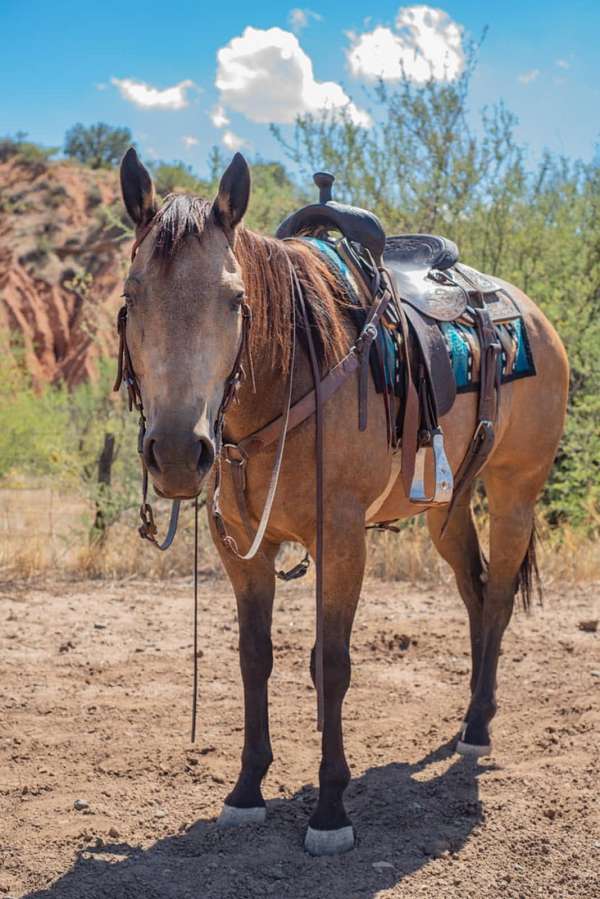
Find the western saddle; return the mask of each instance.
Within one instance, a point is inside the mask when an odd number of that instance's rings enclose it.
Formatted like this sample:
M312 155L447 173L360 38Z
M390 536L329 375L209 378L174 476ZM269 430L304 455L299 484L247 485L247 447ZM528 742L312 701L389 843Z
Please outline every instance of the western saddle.
M332 198L333 175L319 171L313 176L320 193L318 203L308 205L288 216L277 229L276 236L282 239L313 237L331 242L358 282L374 297L378 270L385 269L397 299L386 313L386 327L399 333L411 333L415 352L404 349L404 361L419 401L417 449L409 498L413 503L430 505L454 503L468 488L486 460L493 446L499 394L499 358L502 348L495 325L519 318L522 311L503 285L459 261L457 245L443 237L425 234L411 234L387 237L377 216L363 209L335 202ZM458 321L476 328L480 347L479 397L475 432L465 458L454 478L447 460L439 418L450 411L456 396L456 382L440 324ZM425 490L425 457L428 449L432 450L434 465L434 491L428 496ZM406 435L406 423L397 422L397 433ZM341 233L341 238L333 241L331 231Z

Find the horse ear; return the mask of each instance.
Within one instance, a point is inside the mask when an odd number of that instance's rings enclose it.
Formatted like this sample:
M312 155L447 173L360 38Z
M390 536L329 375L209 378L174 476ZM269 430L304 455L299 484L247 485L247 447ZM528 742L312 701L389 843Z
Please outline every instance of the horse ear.
M138 228L145 226L155 214L157 209L155 190L150 174L141 162L134 147L130 147L122 159L120 170L120 177L123 200L129 215Z
M245 159L240 153L236 152L232 161L224 173L220 183L218 193L214 203L214 208L217 218L225 229L232 230L238 225L246 211L249 202L251 183L249 167Z

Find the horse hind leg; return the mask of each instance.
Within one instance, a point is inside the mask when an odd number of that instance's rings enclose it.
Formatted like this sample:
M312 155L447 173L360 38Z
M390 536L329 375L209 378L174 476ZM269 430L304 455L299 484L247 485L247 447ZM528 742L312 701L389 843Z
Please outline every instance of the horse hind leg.
M496 678L502 637L512 615L515 596L520 586L525 588L524 593L526 597L530 591L535 536L534 527L534 506L545 477L528 476L524 473L509 473L504 469L491 468L484 475L490 514L490 558L482 611L480 649L476 683L457 750L460 754L477 756L489 754L491 747L489 725L496 712Z
M457 587L468 612L470 632L471 652L471 695L474 690L478 679L481 650L482 619L484 596L484 585L487 578L487 563L482 553L470 503L470 492L465 494L453 509L449 519L447 507L431 509L427 515L428 528L434 545L442 557L451 567L455 576Z

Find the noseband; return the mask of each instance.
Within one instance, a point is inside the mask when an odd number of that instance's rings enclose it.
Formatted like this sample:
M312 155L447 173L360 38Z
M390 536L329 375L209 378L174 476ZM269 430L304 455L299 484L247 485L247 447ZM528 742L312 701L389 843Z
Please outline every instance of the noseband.
M138 530L141 537L149 541L159 550L164 551L170 547L176 534L181 500L173 500L167 534L163 542L157 541L157 529L152 508L147 499L149 476L143 452L147 421L144 411L141 389L134 370L127 342L126 330L127 318L127 307L125 303L118 312L117 321L117 329L119 340L117 363L117 374L113 390L118 392L123 382L127 387L129 410L135 409L139 414L139 425L137 446L142 468L142 500L139 512L141 523ZM254 390L254 375L249 343L252 320L252 311L247 303L243 302L241 307L242 323L242 334L232 369L225 382L223 396L216 417L214 434L216 455L219 456L223 443L223 431L225 415L236 395L241 383L249 376ZM143 230L132 248L131 261L133 261L140 245L150 232L157 220L157 215Z

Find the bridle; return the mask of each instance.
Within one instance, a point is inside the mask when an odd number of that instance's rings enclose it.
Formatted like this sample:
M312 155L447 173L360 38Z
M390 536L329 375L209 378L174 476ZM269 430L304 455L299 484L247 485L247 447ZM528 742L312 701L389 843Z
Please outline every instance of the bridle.
M166 538L161 543L157 538L158 530L155 521L153 510L148 500L149 475L143 452L147 424L140 385L135 373L127 341L126 329L127 321L127 303L120 308L117 317L117 330L119 338L117 361L117 374L113 389L117 393L124 382L127 387L129 411L136 410L139 414L139 425L137 447L142 469L142 499L139 511L141 523L138 530L141 537L149 541L160 551L164 551L170 547L176 535L181 500L173 500ZM242 324L240 340L232 369L225 382L223 396L216 416L214 434L216 455L219 459L223 446L223 432L225 415L237 394L241 384L248 375L255 390L254 374L249 344L252 319L252 308L244 301L241 305ZM131 259L132 263L140 246L158 219L158 213L143 230L132 248Z

